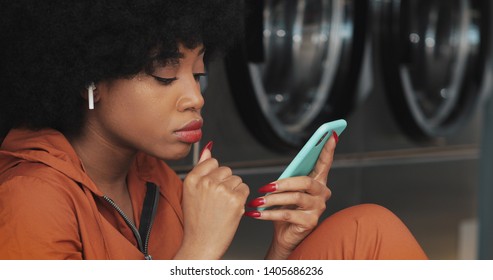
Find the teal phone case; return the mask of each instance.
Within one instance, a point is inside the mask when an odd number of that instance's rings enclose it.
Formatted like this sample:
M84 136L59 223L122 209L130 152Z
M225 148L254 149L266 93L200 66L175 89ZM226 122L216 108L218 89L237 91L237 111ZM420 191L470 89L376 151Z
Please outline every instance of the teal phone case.
M334 131L339 135L343 132L347 125L345 120L340 119L335 121L329 122L321 125L303 147L291 162L280 176L279 179L297 176L304 176L309 174L317 161L323 147Z
M346 121L342 119L330 122L321 125L310 138L283 172L278 179L280 179L297 176L306 176L312 171L325 144L332 135L332 132L335 131L339 135L343 132L347 125ZM266 208L257 208L260 210L264 210Z

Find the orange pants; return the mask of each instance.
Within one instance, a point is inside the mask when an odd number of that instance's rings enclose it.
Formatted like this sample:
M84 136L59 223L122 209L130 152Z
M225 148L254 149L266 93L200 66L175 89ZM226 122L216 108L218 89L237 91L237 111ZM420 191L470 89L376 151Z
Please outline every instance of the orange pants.
M317 229L313 232L294 250L288 259L388 259L427 259L426 255L414 237L400 219L390 211L383 207L372 204L363 204L345 209L338 212L329 217L320 224Z

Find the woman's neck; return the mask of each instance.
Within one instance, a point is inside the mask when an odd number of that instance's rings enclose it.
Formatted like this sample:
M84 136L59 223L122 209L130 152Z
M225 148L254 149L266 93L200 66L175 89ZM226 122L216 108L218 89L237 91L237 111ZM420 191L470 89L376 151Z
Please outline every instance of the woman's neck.
M126 180L128 172L135 158L136 152L122 147L111 142L100 133L93 129L85 129L80 135L69 140L80 159L86 172L100 190L106 194L112 194L126 192Z

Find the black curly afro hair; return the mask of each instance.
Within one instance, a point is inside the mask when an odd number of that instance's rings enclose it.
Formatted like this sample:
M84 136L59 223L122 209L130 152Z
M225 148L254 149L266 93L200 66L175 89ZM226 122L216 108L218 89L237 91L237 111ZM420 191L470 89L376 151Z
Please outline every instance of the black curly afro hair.
M206 51L206 60L213 54L222 53L233 43L241 30L242 2L234 0L11 0L0 3L0 114L4 134L8 128L21 126L33 129L54 128L68 135L79 132L84 116L84 100L81 95L89 83L133 76L143 71L152 71L152 65L179 57L178 45L182 44L189 49L204 44Z

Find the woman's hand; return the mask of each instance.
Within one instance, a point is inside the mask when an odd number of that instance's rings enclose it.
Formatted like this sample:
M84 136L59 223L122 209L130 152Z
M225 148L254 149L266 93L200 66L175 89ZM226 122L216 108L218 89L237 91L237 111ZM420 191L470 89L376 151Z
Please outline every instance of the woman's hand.
M230 168L219 166L218 161L212 157L209 144L203 151L198 163L184 179L182 204L184 215L184 237L182 246L174 259L220 259L231 243L240 221L244 213L244 206L250 190L240 177L233 175Z
M272 209L261 211L250 211L244 214L257 219L274 221L274 238L266 257L268 259L286 259L289 255L306 236L311 233L318 223L319 218L326 208L326 201L331 197L331 192L327 186L327 176L333 160L333 156L337 140L337 134L333 135L327 142L322 151L312 172L307 176L292 177L278 180L259 189L259 192L270 194L253 200L247 205L251 207L273 207Z

